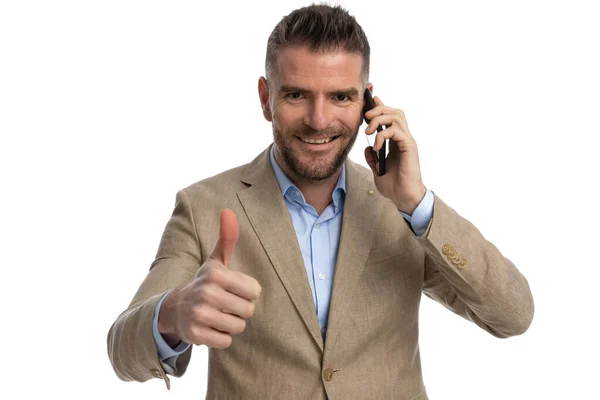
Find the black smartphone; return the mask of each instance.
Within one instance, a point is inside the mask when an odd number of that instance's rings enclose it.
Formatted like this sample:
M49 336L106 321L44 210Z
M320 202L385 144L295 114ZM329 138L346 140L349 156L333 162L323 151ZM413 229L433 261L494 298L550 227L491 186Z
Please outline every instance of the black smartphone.
M385 140L381 148L378 153L378 175L381 176L385 174L386 168L386 158L387 140ZM370 91L367 87L365 90L364 96L365 102L363 110L363 118L368 125L370 122L370 120L366 118L365 113L375 107L375 105ZM384 128L380 125L377 129L377 132L381 132Z

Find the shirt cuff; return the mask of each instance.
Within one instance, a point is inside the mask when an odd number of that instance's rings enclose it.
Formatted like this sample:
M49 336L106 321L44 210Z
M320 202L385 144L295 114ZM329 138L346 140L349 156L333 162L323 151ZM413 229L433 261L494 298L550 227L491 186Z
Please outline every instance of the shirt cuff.
M159 357L163 362L171 357L175 357L185 352L191 345L187 343L182 341L174 348L171 348L167 342L163 338L158 329L158 319L160 308L164 300L169 292L167 292L160 300L157 305L154 315L153 320L153 335L157 348Z
M433 216L434 196L433 192L430 190L428 188L424 197L421 202L413 212L412 216L405 213L401 211L399 211L408 222L410 223L413 230L418 237L421 237L426 231Z

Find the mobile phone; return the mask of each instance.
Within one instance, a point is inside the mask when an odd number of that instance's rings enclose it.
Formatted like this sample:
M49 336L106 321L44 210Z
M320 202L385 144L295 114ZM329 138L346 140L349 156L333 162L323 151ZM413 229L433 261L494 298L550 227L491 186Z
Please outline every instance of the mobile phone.
M385 140L381 148L378 152L378 175L381 176L385 174L386 168L386 158L387 140ZM375 107L375 105L370 91L367 87L364 94L365 103L363 109L363 118L368 125L371 121L365 117L365 113ZM380 132L384 129L381 125L377 127L377 132Z

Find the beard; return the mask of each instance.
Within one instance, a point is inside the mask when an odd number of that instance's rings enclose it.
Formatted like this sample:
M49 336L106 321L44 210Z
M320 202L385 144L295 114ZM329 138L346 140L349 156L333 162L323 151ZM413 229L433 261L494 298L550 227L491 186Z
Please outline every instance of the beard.
M284 134L273 126L274 141L281 156L292 174L290 178L316 182L325 180L333 176L341 167L345 161L355 142L358 131L353 134L348 128L330 128L320 131L316 131L307 127L291 130ZM331 161L329 155L317 157L311 162L303 162L298 154L298 150L294 150L295 142L299 140L298 137L306 138L319 137L330 137L337 136L336 141L347 141L346 145L339 148Z

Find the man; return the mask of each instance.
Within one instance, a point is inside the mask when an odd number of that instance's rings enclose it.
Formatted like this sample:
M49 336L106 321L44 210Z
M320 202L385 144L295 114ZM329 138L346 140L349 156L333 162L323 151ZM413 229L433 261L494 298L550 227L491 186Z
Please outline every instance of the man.
M534 305L527 281L510 262L470 224L422 183L417 148L402 111L385 105L375 96L376 107L365 115L371 120L365 134L375 136L375 145L364 150L371 171L346 159L363 119L364 91L368 87L369 45L364 32L352 16L340 7L314 5L297 10L282 19L269 38L266 61L266 77L259 78L258 91L264 117L272 123L274 143L251 163L194 184L178 192L175 210L165 229L154 263L127 310L117 318L108 335L108 353L117 375L124 380L164 379L169 388L169 375L184 375L194 344L210 347L207 398L244 399L427 399L421 372L418 339L418 312L422 292L493 335L504 338L525 333L533 319ZM386 174L377 174L377 152L386 138L390 140ZM386 128L377 134L378 125Z

